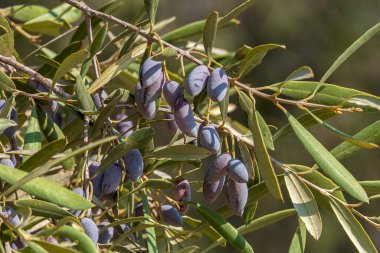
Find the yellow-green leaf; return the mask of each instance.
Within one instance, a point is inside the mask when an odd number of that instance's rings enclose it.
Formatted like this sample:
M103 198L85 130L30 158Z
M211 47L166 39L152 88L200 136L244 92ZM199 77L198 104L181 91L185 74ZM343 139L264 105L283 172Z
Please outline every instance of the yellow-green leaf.
M54 76L53 81L53 85L65 74L71 69L77 65L83 62L87 54L87 50L86 49L82 49L78 51L67 56L57 70Z
M215 40L218 23L218 19L219 15L218 12L214 11L207 17L204 28L203 35L203 41L206 54L210 61L214 42Z
M29 116L29 121L26 132L24 138L24 145L23 149L26 150L37 151L41 149L42 136L38 121L37 110L35 106L33 106L30 117ZM29 160L29 156L25 155L23 157L23 162L25 162L28 158Z
M12 29L11 29L9 24L5 17L4 17L0 15L0 27L1 25L3 31L0 36L0 54L7 57L12 56L14 51L14 38Z

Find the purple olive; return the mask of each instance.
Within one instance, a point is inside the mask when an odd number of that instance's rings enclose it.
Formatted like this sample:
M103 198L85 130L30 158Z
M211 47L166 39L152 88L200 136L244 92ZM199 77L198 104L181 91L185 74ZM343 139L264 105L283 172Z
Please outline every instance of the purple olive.
M140 83L141 81L143 87L146 88L152 85L157 82L161 83L163 73L162 70L162 63L158 61L153 60L151 56L142 63L140 71Z
M82 217L81 223L83 227L85 232L88 236L95 244L98 242L99 234L99 230L94 221L89 218L85 217L83 219Z
M227 194L229 206L235 215L242 216L244 211L244 208L247 202L248 196L248 188L246 183L238 183L232 180L233 179L228 179L227 185L226 190L227 188Z
M199 123L196 123L194 117L193 112L189 104L185 99L181 98L179 98L176 102L174 108L174 119L179 129L185 134L191 137L197 137L199 127Z
M228 78L226 73L224 69L222 68L217 68L212 71L208 80L207 89L207 94L210 99L215 102L220 102L223 100L227 93L228 83Z
M229 178L230 178L236 182L239 183L247 183L248 181L249 175L248 177L248 172L244 164L240 160L236 159L231 159L228 163L227 167Z
M138 149L131 149L124 157L124 162L126 167L127 179L134 181L138 179L142 176L143 172L143 167L144 167L143 163L143 159L141 153Z
M214 182L208 182L204 181L203 188L203 196L206 204L210 204L214 202L218 197L222 191L223 190L223 186L225 181L225 177L224 177L219 180Z
M165 83L163 87L163 95L167 103L170 107L174 107L175 103L178 99L182 97L182 89L180 85L177 82L173 81L169 81Z
M120 226L124 233L128 232L130 229L130 227L126 224L120 224ZM114 237L112 238L118 239L120 236L120 234L116 228L114 231ZM135 242L135 238L132 233L131 235L130 233L129 237L132 242Z
M177 132L178 128L178 127L175 121L174 120L174 115L169 113L165 113L165 118L170 120L171 121L166 121L166 123L170 131L170 132L175 133Z
M3 158L5 159L0 159L0 164L10 167L15 168L15 166L12 160L8 158Z
M163 205L162 207L161 205L161 210L164 223L168 224L169 225L179 227L183 226L183 221L181 216L178 210L172 206L170 205Z
M157 82L146 88L142 87L143 92L144 96L144 103L145 105L150 104L150 103L155 101L156 99L160 97L163 85L165 82L165 77L163 73L161 82Z
M191 189L188 180L184 179L180 179L175 183L175 187L173 197L173 199L180 202L183 201L190 201L191 199ZM184 214L188 211L189 207L190 206L186 205L179 204L179 212L183 214Z
M135 215L136 217L143 216L144 216L143 205L143 204L141 201L135 204ZM150 197L148 200L148 203L151 213L153 213L154 216L157 216L157 211L154 204L153 203Z
M104 174L104 171L91 180L93 187L93 193L96 197L100 198L102 195L102 182ZM99 168L100 164L97 162L93 162L89 167L89 176L92 177L94 176L97 169Z
M122 171L121 167L117 164L114 164L105 169L102 181L102 191L103 195L107 195L112 194L116 191L121 182L122 176Z
M82 188L78 187L79 188L76 188L72 191L82 197L85 197L85 194ZM77 217L83 212L80 210L70 210L70 214L71 213L76 217Z
M110 242L114 235L114 231L115 231L114 227L108 227L108 228L99 234L98 243L104 244L108 244ZM110 223L107 221L102 221L102 222L98 224L98 227L99 231L104 227L108 226Z
M24 241L24 240L19 237L17 238L10 243L11 248L16 251L18 252L20 250L26 247L27 245Z
M144 94L145 93L140 83L137 83L135 91L135 99L137 107L138 110L143 118L147 120L153 119L155 115L156 111L156 103L157 102L153 101L149 103L145 103Z
M120 134L122 134L124 138L128 137L133 131L133 122L131 121L123 121L127 116L121 113L120 113L116 115L116 120L121 121L116 126L116 127Z
M190 96L196 96L200 94L206 85L208 79L210 75L210 73L206 65L201 65L196 67L190 72L190 73L186 79L185 86L186 91L187 91Z
M210 154L216 154L219 150L221 145L220 144L220 138L218 133L213 125L203 126L201 125L198 131L198 138L197 136L198 141L197 143L198 145L207 149L212 153Z
M17 129L17 124L16 126L12 126L3 131L3 135L7 137L7 138L11 138L16 133ZM16 109L13 107L12 106L10 113L8 117L9 119L15 121L13 122L18 123L18 117ZM0 112L1 112L4 105L6 101L3 99L1 99L0 102Z
M18 226L20 224L20 220L14 209L10 207L2 207L2 211L1 215L6 218L7 218L8 222L14 227Z
M59 243L57 239L52 236L48 236L45 240L47 242L51 244L58 245Z
M227 175L227 165L228 163L231 159L231 155L228 153L223 153L215 157L213 156L210 157L211 161L205 161L208 169L207 169L204 180L205 182L210 183L218 181L223 178Z

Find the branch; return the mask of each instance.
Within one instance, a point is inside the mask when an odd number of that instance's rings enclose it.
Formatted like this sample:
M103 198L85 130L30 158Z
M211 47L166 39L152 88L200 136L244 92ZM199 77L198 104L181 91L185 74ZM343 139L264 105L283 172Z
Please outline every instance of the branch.
M1 62L8 65L13 67L18 70L27 74L31 77L38 81L40 83L50 88L51 88L52 84L51 80L44 77L37 72L30 68L14 60L10 57L6 57L2 55L0 55L0 62ZM63 97L69 97L69 95L63 91L58 87L54 87L53 90L55 93L60 95Z
M93 16L119 25L123 27L136 32L140 35L146 39L151 42L155 42L160 43L166 47L172 48L179 54L191 61L199 65L203 65L203 62L193 56L187 51L177 47L165 41L157 39L153 34L129 23L113 16L93 9L83 2L79 2L75 0L62 0L76 8L80 9L86 16ZM234 85L254 95L271 101L275 103L281 103L299 106L310 107L333 110L342 111L346 111L351 112L356 110L353 108L348 108L344 109L337 106L330 106L312 103L304 101L300 101L292 100L281 98L264 93L254 88L248 86L238 81L233 78L229 77L229 81Z

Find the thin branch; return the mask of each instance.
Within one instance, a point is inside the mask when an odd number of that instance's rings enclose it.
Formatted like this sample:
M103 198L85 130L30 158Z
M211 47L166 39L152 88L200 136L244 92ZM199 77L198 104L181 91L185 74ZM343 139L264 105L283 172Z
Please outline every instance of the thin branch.
M79 2L75 0L62 0L65 2L79 9L87 16L94 16L99 18L119 25L136 32L143 37L149 41L152 42L162 43L165 47L169 47L177 51L177 53L185 57L189 60L199 65L203 65L203 62L193 56L187 51L177 47L165 41L157 39L156 36L148 31L140 29L140 28L120 19L113 16L93 9L83 2ZM238 87L251 93L256 96L269 100L276 103L281 103L300 106L311 107L333 110L342 111L346 111L351 112L356 111L356 108L340 108L337 106L330 106L313 103L302 101L292 100L281 98L267 94L262 92L257 89L250 87L238 81L233 78L229 77L230 83Z
M0 55L0 62L1 62L8 65L13 67L18 70L27 74L31 77L38 81L40 83L50 88L51 88L52 84L51 80L44 77L34 70L16 61L10 57L5 57L7 56ZM63 97L69 97L69 94L66 93L57 87L55 86L53 90L55 93L60 95Z

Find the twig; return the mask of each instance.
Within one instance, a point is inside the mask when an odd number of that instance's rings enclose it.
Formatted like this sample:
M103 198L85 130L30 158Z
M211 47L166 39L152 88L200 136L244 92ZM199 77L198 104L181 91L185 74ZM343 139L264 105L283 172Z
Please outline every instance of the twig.
M154 42L161 43L163 46L172 48L179 54L191 61L199 65L203 65L203 62L193 56L187 51L177 47L168 42L161 40L157 39L155 35L150 33L149 31L143 30L127 22L110 15L93 9L83 2L79 2L75 0L62 0L65 2L81 10L87 16L94 16L99 18L119 25L123 27L136 32L150 42ZM244 90L251 93L256 96L269 100L273 102L301 106L341 111L346 111L351 112L356 110L352 108L340 108L337 106L330 106L318 104L302 101L292 100L281 98L267 94L262 92L257 89L250 87L238 81L233 78L229 77L229 81L233 84Z
M51 88L52 82L51 80L44 77L37 72L30 68L14 60L10 57L5 57L7 56L0 55L0 62L4 63L13 67L16 69L25 73L32 77L42 84L50 88ZM66 93L57 87L53 87L55 88L53 89L55 93L60 95L63 97L69 97L69 94Z

